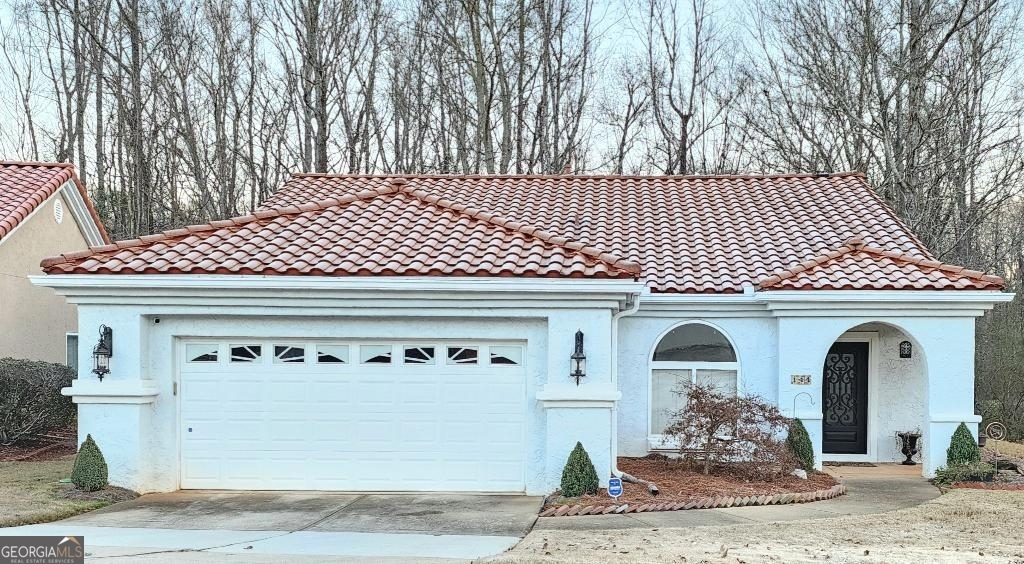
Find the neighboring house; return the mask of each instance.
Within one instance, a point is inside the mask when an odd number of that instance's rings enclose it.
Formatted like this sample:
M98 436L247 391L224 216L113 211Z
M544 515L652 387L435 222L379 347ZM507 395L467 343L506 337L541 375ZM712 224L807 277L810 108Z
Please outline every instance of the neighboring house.
M974 428L974 318L1010 297L999 278L940 263L871 190L861 174L825 175L689 177L564 176L295 176L253 215L194 226L48 259L37 282L79 304L80 327L90 336L103 324L113 329L110 373L101 382L89 372L91 339L83 341L80 376L66 392L79 403L79 433L91 433L105 453L112 482L146 492L181 488L549 492L556 487L569 450L582 440L604 481L615 472L614 459L672 447L661 436L669 411L681 405L673 390L685 382L710 382L725 393L759 394L806 422L818 460L900 461L894 433L919 429L924 435L923 473L930 476L944 461L949 438L962 420ZM577 330L584 334L585 377L569 376Z
M0 357L11 357L71 364L77 357L77 314L74 306L68 304L64 298L46 289L33 286L28 276L42 273L39 264L43 258L84 247L101 245L109 242L101 222L89 201L84 187L70 164L15 162L0 161Z

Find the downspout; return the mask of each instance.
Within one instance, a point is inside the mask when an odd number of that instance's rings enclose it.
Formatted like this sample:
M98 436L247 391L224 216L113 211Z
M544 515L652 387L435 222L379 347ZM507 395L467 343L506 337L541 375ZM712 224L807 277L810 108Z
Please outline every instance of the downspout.
M611 379L614 389L618 390L617 378L618 352L618 322L620 318L637 313L639 307L640 293L632 294L632 303L625 309L612 315L611 340L611 357L613 361L611 368ZM653 484L636 478L620 470L617 466L617 401L611 409L611 453L612 475L626 482L644 484L652 494L657 494L658 488Z

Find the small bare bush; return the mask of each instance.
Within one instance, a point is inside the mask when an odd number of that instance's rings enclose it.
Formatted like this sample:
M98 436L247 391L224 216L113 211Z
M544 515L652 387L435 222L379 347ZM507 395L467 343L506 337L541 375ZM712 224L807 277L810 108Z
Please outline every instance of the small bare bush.
M685 398L685 406L670 415L671 424L664 430L666 435L678 442L680 458L709 475L717 469L726 469L729 473L743 475L756 479L770 479L793 472L798 463L784 441L791 420L781 414L777 407L756 396L725 395L718 393L709 385L689 385L678 391Z

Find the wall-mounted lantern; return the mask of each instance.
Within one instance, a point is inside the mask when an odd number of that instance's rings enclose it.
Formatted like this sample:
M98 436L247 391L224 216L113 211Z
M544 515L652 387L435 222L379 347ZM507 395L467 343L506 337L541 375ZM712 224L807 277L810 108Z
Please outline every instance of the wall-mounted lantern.
M907 359L912 358L912 343L906 340L899 343L899 358L903 359Z
M93 349L93 357L94 367L92 372L98 376L101 382L105 374L109 374L109 361L112 354L112 329L102 324L99 329L100 339Z
M578 330L575 335L575 347L573 352L570 357L570 377L575 379L578 386L581 378L585 377L586 373L586 357L583 350L583 341L584 335L582 331Z

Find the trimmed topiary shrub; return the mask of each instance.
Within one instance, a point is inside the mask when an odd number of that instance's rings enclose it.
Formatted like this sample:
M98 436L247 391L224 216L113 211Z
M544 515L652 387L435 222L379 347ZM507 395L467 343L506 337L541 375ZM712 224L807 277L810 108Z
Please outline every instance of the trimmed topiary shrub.
M578 497L585 494L597 494L599 487L599 480L594 466L589 456L581 443L577 442L568 459L563 471L560 485L561 493L564 497Z
M102 453L89 434L82 444L75 459L71 476L71 481L79 488L85 491L97 491L108 485L108 468Z
M980 461L980 450L974 437L968 428L965 423L961 422L952 436L949 448L947 450L947 466L952 467L976 462Z
M800 419L794 418L791 422L789 426L786 444L803 469L809 471L814 470L814 455L812 442L805 427Z
M71 398L61 395L61 389L71 385L76 372L67 366L53 363L7 358L1 358L0 363L0 444L8 445L29 437L67 426L74 421L75 407Z

